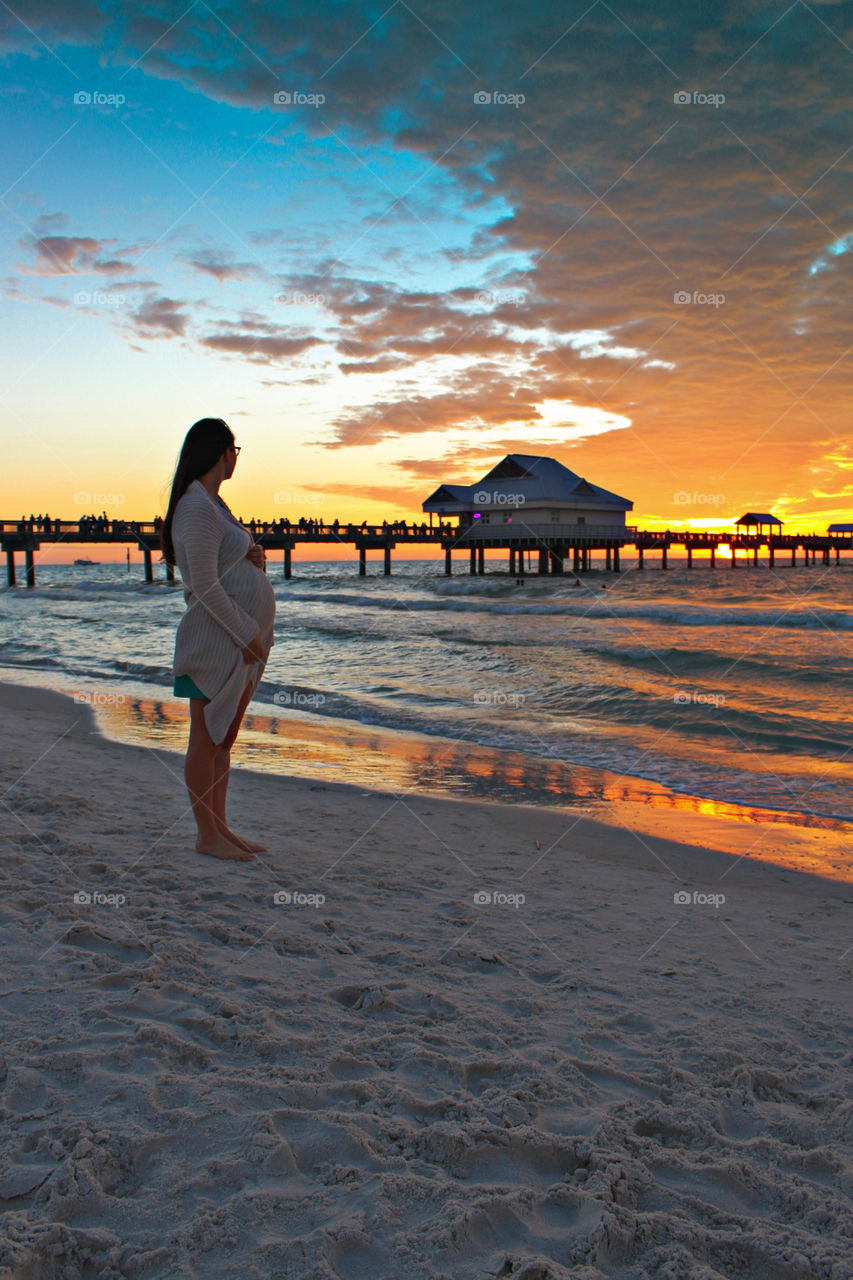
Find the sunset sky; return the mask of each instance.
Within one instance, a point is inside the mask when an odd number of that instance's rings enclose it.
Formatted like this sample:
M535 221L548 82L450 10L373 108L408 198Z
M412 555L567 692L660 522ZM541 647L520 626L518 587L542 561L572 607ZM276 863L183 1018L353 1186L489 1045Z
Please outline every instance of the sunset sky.
M472 482L507 452L544 453L635 503L628 521L646 526L728 524L748 508L775 512L795 531L853 518L851 430L851 106L853 10L838 3L588 4L333 3L175 3L120 5L109 0L33 0L0 7L4 73L2 333L5 368L3 518L43 511L71 519L90 509L146 520L163 508L181 438L199 416L224 416L243 447L237 473L222 493L244 517L420 518L420 503L441 480Z

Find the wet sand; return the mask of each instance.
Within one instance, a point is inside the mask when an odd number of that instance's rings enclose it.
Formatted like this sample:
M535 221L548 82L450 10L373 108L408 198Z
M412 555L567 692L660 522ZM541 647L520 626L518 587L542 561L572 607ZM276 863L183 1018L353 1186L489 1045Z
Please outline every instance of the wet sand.
M232 783L231 824L270 850L250 864L224 864L196 855L178 752L110 741L98 732L92 706L41 689L0 685L4 970L0 1174L0 1270L19 1280L92 1274L150 1280L168 1277L457 1278L498 1274L518 1280L652 1276L752 1280L841 1280L853 1271L850 972L850 885L715 849L711 814L670 811L673 839L590 817L585 806L513 806L237 769Z

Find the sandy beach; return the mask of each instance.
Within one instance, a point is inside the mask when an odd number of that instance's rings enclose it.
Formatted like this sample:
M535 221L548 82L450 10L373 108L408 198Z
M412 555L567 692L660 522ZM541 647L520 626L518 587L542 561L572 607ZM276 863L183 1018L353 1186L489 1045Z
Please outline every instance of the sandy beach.
M229 816L234 829L265 842L269 851L250 864L224 864L196 855L179 754L110 742L99 735L91 706L43 689L2 685L3 1020L0 1274L15 1280L269 1280L471 1280L499 1276L512 1280L848 1280L853 1273L852 885L696 846L686 817L682 844L552 810L462 802L234 771Z

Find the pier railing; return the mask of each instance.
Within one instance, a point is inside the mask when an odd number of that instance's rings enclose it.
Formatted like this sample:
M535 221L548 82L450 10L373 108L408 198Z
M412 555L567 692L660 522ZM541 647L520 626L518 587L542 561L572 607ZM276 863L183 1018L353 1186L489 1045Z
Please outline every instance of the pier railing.
M760 550L766 549L768 565L774 568L778 554L788 551L792 567L802 551L804 564L815 563L818 552L827 565L832 552L838 565L841 552L853 551L853 532L785 534L777 531L719 532L680 529L648 530L617 524L583 524L576 522L528 522L517 508L511 512L490 512L491 520L475 519L469 523L384 521L380 524L327 522L316 519L259 521L254 519L244 522L256 541L269 551L282 550L284 577L291 578L293 550L302 545L338 546L343 553L350 547L357 552L359 575L367 574L367 551L383 551L385 575L391 574L391 551L402 546L437 544L443 552L445 573L451 574L453 551L468 553L471 574L485 572L485 551L501 548L508 550L509 570L523 576L533 553L538 553L538 572L562 573L565 558L571 557L575 573L590 569L594 552L604 552L606 569L620 570L620 553L631 546L636 550L638 569L644 569L646 552L659 552L661 569L667 569L670 549L682 546L690 569L696 552L707 551L712 569L718 555L728 555L732 567L747 560L758 566ZM124 543L136 547L143 557L146 582L153 582L153 558L160 555L161 520L143 521L92 516L70 520L36 517L0 521L0 549L5 554L8 586L16 585L15 554L24 554L27 586L35 586L35 555L43 544L81 543L87 545ZM174 580L174 566L166 565L166 578Z
M634 542L638 532L637 527L614 524L602 525L553 522L529 523L516 514L504 521L496 522L475 521L472 525L459 528L455 542L459 546L492 542L504 546L509 542L532 540L539 544L555 541L576 545L591 542L598 544L617 541Z
M246 527L257 538L328 542L352 540L364 537L416 541L439 541L456 533L456 526L446 521L441 524L407 523L404 527L402 522L380 524L307 521L303 524L278 519L271 521L244 521ZM16 539L34 538L39 542L93 542L97 543L142 541L152 545L159 543L161 521L141 521L104 518L73 520L50 519L47 525L28 518L23 520L0 520L0 539L10 543Z

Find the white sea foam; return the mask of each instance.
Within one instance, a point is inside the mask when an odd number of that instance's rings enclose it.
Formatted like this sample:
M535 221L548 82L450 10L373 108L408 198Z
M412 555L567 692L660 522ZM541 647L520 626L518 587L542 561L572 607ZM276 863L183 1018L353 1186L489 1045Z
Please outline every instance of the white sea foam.
M853 746L849 694L853 673L847 637L853 618L849 602L853 565L815 569L661 572L590 575L576 588L573 577L529 579L522 588L506 575L444 577L437 565L402 565L399 573L359 580L349 565L296 566L297 577L285 582L270 569L278 600L276 643L255 705L272 715L282 714L276 691L298 689L313 699L308 713L517 751L533 757L629 773L714 798L791 808L814 803L823 813L848 814L852 789L847 760ZM145 585L117 565L39 572L39 589L8 592L3 596L0 661L113 685L130 681L169 698L174 631L184 606L179 583Z

